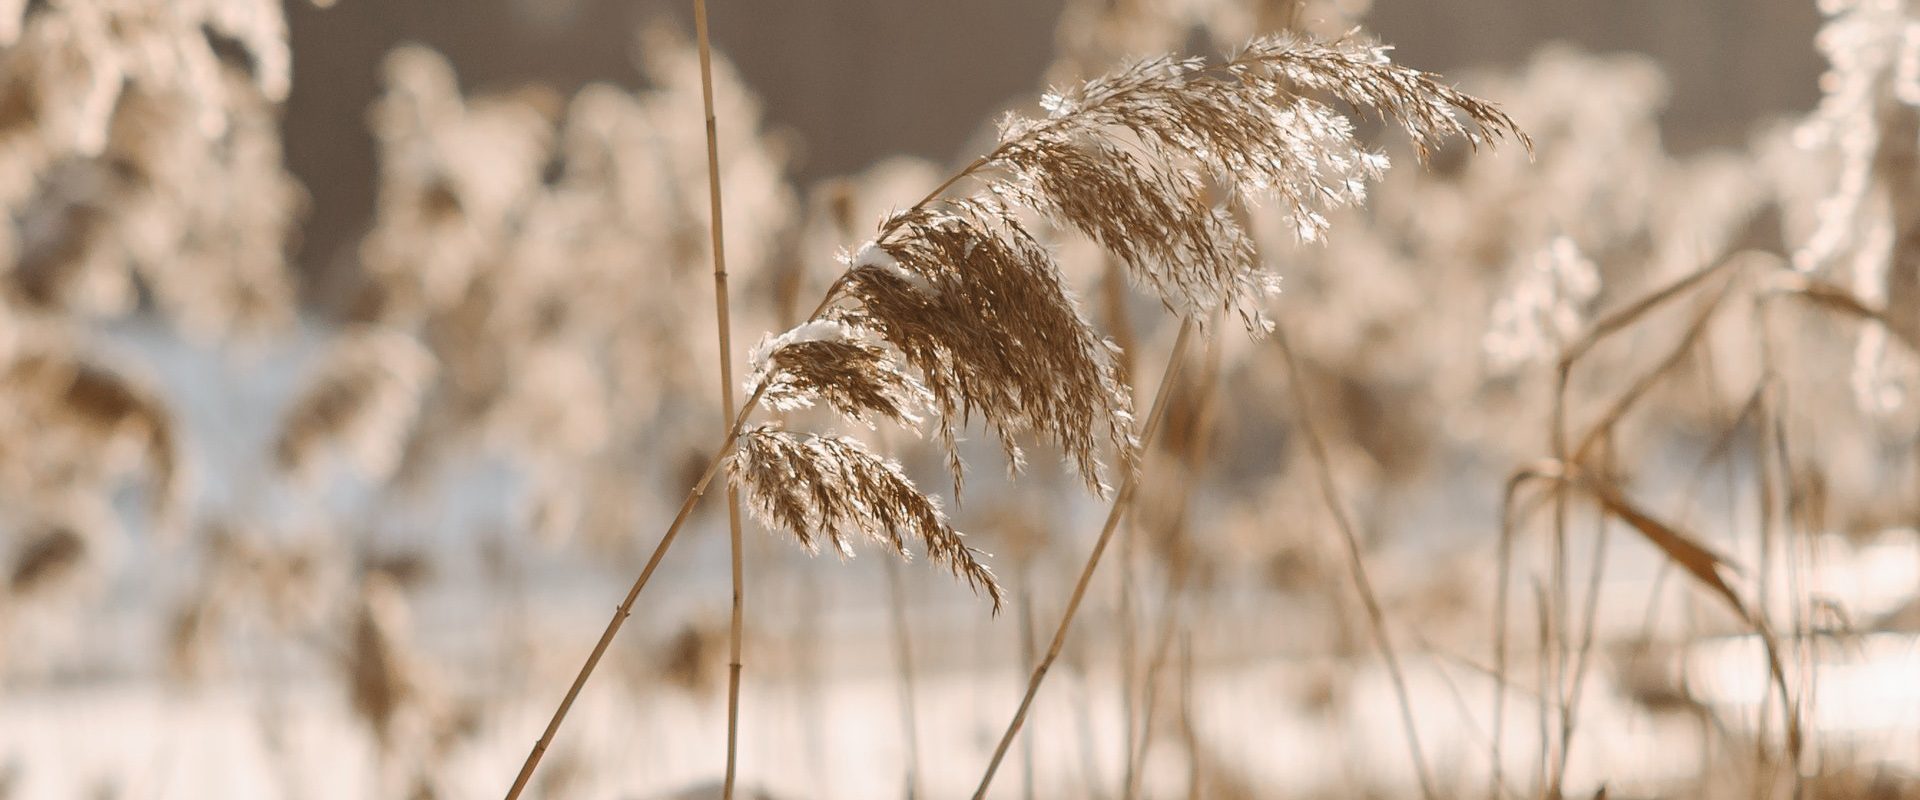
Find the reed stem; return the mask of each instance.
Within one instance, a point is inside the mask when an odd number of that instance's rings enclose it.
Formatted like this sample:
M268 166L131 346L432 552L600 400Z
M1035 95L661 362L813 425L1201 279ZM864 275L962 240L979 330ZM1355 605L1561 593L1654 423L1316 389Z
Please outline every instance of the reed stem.
M1051 666L1063 649L1066 637L1103 554L1129 507L1138 485L1139 469L1127 472L1112 504L1101 533L1089 555L1045 656L1034 669L1019 707L1002 736L973 796L975 800L982 800L990 787L993 778L1012 743L1020 731L1033 702ZM1138 445L1143 457L1150 448L1164 415L1169 392L1181 368L1194 325L1191 318L1184 318L1170 354Z
M705 468L701 477L689 492L678 512L621 604L617 607L607 626L561 701L544 732L535 744L506 796L506 800L517 800L524 791L542 757L551 745L567 713L632 610L640 594L723 464L740 437L747 419L764 391L757 389L739 410L725 439Z
M1324 501L1342 536L1350 573L1368 616L1369 628L1386 664L1396 694L1412 762L1424 799L1438 799L1426 762L1411 704L1411 696L1397 652L1392 644L1384 614L1367 572L1357 532L1339 495L1324 442L1313 424L1308 395L1296 358L1283 329L1277 328L1273 334L1280 348L1287 368L1288 378Z
M711 247L713 256L720 388L720 413L724 425L734 406L730 310L724 243L723 206L706 0L693 0L704 109L709 184ZM726 492L732 590L729 635L729 660L726 758L723 799L732 800L736 783L738 724L744 618L744 584L742 526L737 488L729 483Z

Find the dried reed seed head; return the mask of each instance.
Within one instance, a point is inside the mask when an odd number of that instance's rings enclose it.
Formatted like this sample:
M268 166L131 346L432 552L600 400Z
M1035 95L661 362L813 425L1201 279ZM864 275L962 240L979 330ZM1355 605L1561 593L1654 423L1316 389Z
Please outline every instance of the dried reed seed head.
M75 352L67 344L32 341L0 375L0 389L9 394L14 413L25 415L41 448L34 469L43 470L69 459L84 459L88 475L100 471L111 474L130 468L129 458L144 464L147 473L149 510L163 527L169 527L186 494L184 459L180 451L175 417L155 391L132 377Z
M369 725L383 747L391 745L398 716L417 696L419 689L407 643L410 624L406 598L392 580L379 573L372 573L365 578L359 603L354 613L350 645L343 666L347 674L351 706Z
M816 552L823 535L843 557L853 555L849 534L858 534L885 545L904 558L909 556L905 539L919 537L930 559L944 566L975 590L987 593L997 613L1005 597L991 570L979 561L979 555L947 521L937 500L924 494L904 474L898 463L883 458L852 438L793 433L763 426L744 432L728 462L730 480L746 493L749 506L763 525L790 530L809 552Z
M1509 376L1528 364L1553 362L1585 327L1587 307L1601 291L1599 270L1569 237L1555 237L1547 246L1510 270L1515 274L1509 289L1493 305L1489 326L1481 342L1490 372L1497 376Z
M16 597L32 595L72 574L87 559L89 546L85 535L71 525L56 523L38 528L26 536L15 557L8 586L9 592Z
M1002 143L981 164L1007 171L1009 178L989 180L989 191L1086 234L1121 258L1135 281L1155 291L1169 308L1188 317L1203 317L1213 309L1229 309L1257 331L1270 326L1260 306L1278 284L1264 269L1231 210L1234 205L1267 194L1282 200L1301 240L1319 240L1328 226L1325 211L1364 201L1366 182L1379 178L1388 160L1357 143L1350 119L1300 92L1320 92L1373 111L1405 128L1422 157L1443 138L1459 136L1476 145L1504 136L1528 141L1504 112L1438 82L1428 73L1394 66L1383 48L1352 36L1327 43L1281 34L1257 39L1221 65L1170 57L1149 59L1044 98L1045 120L1011 116L1002 124Z
M818 398L851 419L871 427L876 416L910 428L920 424L919 411L931 405L931 396L882 343L864 331L839 320L815 320L762 340L750 358L751 372L746 384L748 393L764 386L761 403L771 410L788 411L811 407Z
M1116 379L1113 345L1095 332L1064 285L1052 254L1001 204L988 199L964 199L900 213L883 224L883 239L853 255L840 292L854 303L829 310L829 317L878 333L916 370L932 398L938 436L946 447L958 492L963 471L957 451L957 430L977 412L994 430L1015 471L1025 463L1017 437L1031 432L1063 450L1089 488L1105 492L1099 451L1105 441L1119 452L1123 470L1135 468L1130 392Z
M167 623L166 642L168 673L176 680L191 681L204 674L214 648L214 640L223 610L215 593L202 588L178 608L173 610Z
M285 474L309 476L322 453L330 447L343 451L355 467L372 479L384 479L396 466L421 401L436 368L433 359L416 341L402 334L372 329L348 332L336 343L285 417L275 448L276 465Z
M280 162L277 105L287 89L285 26L279 4L258 0L176 3L134 1L35 4L10 32L0 25L0 39L11 43L0 56L7 144L0 156L0 204L13 213L0 248L26 267L11 278L36 303L114 315L133 310L143 289L161 310L194 334L250 333L290 318L292 293L284 266L284 243L300 201L298 186Z
M659 676L668 683L692 695L703 696L710 694L715 687L713 678L719 665L727 658L727 634L723 627L710 624L686 623L659 652L656 668Z
M1328 42L1287 35L1260 37L1229 61L1230 70L1265 71L1300 88L1327 93L1353 105L1371 110L1404 129L1423 158L1445 139L1460 138L1476 147L1503 139L1515 140L1530 150L1532 141L1500 107L1441 83L1438 75L1393 64L1389 56L1391 48L1353 33Z

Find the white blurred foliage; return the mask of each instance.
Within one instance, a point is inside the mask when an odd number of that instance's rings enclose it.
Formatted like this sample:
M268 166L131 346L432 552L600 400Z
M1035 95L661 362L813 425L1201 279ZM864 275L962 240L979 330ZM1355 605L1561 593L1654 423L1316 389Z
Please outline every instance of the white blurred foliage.
M1889 325L1868 324L1856 342L1851 380L1861 410L1883 419L1907 406L1920 386L1920 373L1912 349L1920 324L1920 311L1911 308L1920 265L1909 241L1920 225L1920 194L1908 165L1920 154L1920 41L1920 14L1905 0L1823 0L1821 10L1828 17L1815 42L1830 64L1821 80L1822 98L1814 113L1793 132L1793 143L1811 156L1805 167L1821 193L1813 208L1810 228L1793 254L1794 267L1807 273L1830 274L1862 302L1887 311Z
M1589 304L1600 291L1600 276L1593 263L1583 256L1571 238L1557 237L1519 268L1506 295L1494 304L1490 326L1481 343L1493 374L1510 374L1527 364L1553 361L1581 331Z
M420 486L458 450L477 446L526 473L525 520L557 536L590 526L615 539L623 532L593 516L637 503L632 491L605 492L620 481L592 481L592 475L625 475L631 483L664 466L671 484L675 459L646 455L636 437L666 429L670 442L650 440L649 447L709 447L718 354L712 331L713 288L708 220L706 143L697 52L678 35L656 27L642 36L639 53L648 89L634 92L603 83L588 85L569 99L536 88L467 97L447 60L420 46L397 49L386 64L387 88L372 117L382 159L376 219L360 250L365 280L354 318L379 327L417 333L444 369L429 394L426 424L404 435L401 476ZM715 64L715 99L723 158L721 179L729 222L726 245L736 332L767 329L757 303L769 262L784 256L776 245L797 222L779 143L761 132L758 104L724 61Z

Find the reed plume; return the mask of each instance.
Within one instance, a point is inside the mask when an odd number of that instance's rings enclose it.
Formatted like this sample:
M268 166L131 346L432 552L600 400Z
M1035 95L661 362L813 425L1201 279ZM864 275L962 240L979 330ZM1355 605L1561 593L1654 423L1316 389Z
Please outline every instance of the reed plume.
M351 331L336 344L286 415L275 448L276 465L284 474L312 478L322 456L331 450L337 451L366 478L383 481L399 464L405 433L411 426L436 365L430 355L408 336L375 329Z
M818 551L817 535L823 535L841 554L852 554L848 534L862 534L907 558L906 536L919 538L930 558L975 588L988 594L997 611L1004 599L1003 590L978 555L949 524L937 500L924 494L906 477L898 463L881 457L855 438L794 433L762 426L744 434L732 457L731 472L734 481L747 490L751 508L765 525L790 529L810 552Z
M1423 158L1444 139L1457 136L1476 146L1503 136L1529 142L1505 113L1424 73L1391 64L1385 48L1354 36L1327 42L1284 35L1260 38L1220 64L1170 57L1149 59L1043 98L1044 119L1010 115L1000 126L1001 143L915 205L884 219L875 238L842 257L847 268L811 321L765 344L756 363L785 367L755 370L755 395L774 409L797 407L816 394L863 423L873 414L910 426L916 419L903 401L925 397L959 492L963 473L956 433L976 414L995 432L1013 470L1025 464L1019 436L1036 434L1060 449L1091 489L1106 492L1101 452L1117 452L1124 475L1137 469L1129 389L1116 378L1115 347L1095 332L1022 209L1089 237L1125 263L1132 278L1182 317L1199 320L1217 310L1235 314L1256 334L1272 328L1261 303L1278 288L1278 278L1262 265L1234 209L1263 195L1279 197L1301 240L1317 240L1327 228L1326 210L1364 201L1366 183L1382 174L1388 159L1357 142L1352 121L1312 93L1372 110L1403 129ZM968 178L982 185L971 194L951 198L945 192ZM900 359L895 365L881 349L855 342L881 342Z
M1054 656L1138 471L1130 392L1115 376L1114 347L1093 329L1022 209L1086 235L1127 264L1131 276L1191 326L1217 311L1238 315L1256 334L1272 327L1260 304L1278 287L1233 215L1256 196L1278 196L1302 240L1317 240L1327 225L1323 210L1357 203L1388 161L1357 143L1352 121L1309 92L1370 109L1403 128L1423 155L1445 137L1459 136L1476 145L1502 136L1527 141L1512 120L1493 106L1387 60L1385 49L1354 36L1329 42L1273 35L1216 65L1193 59L1152 58L1044 99L1046 119L1011 116L1001 125L1001 143L913 205L884 219L875 238L842 257L848 267L807 321L762 346L744 404L721 446L607 628L508 794L519 795L572 703L712 476L724 465L759 514L810 547L823 538L844 551L847 527L903 551L903 530L920 535L931 556L999 604L1003 591L926 496L895 467L853 440L748 425L757 404L781 409L820 400L857 419L911 420L903 401L925 398L958 494L964 473L957 433L976 417L994 433L1015 472L1025 463L1019 437L1031 434L1058 448L1090 489L1107 492L1101 452L1117 452L1123 489L1048 657ZM970 194L949 197L948 191L969 178L982 185Z

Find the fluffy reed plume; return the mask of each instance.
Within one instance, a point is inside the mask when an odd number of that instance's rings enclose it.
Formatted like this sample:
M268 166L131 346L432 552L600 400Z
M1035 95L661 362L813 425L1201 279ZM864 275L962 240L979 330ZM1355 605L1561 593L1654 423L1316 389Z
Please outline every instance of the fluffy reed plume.
M11 109L0 122L0 203L18 223L5 228L0 250L17 267L6 279L36 305L110 316L131 311L141 288L150 292L156 306L196 335L255 334L290 318L291 291L284 260L284 243L302 202L300 190L281 165L276 106L287 94L289 60L279 4L246 0L200 3L77 1L45 4L7 15L0 63L0 108Z
M104 561L101 551L112 551L120 524L111 507L98 495L81 495L68 498L57 506L38 511L43 517L11 533L18 543L6 588L11 597L21 600L62 593L100 572Z
M56 524L27 535L15 558L7 589L15 596L31 595L68 574L86 560L86 537L67 525Z
M1127 265L1130 274L1175 312L1194 319L1221 309L1238 315L1255 331L1270 327L1260 303L1277 288L1277 279L1261 267L1233 209L1261 194L1277 195L1301 239L1317 239L1327 226L1324 210L1359 202L1388 161L1357 143L1349 119L1307 93L1316 91L1375 111L1405 128L1421 154L1442 138L1459 135L1476 144L1495 136L1525 136L1496 108L1386 60L1385 49L1353 37L1325 43L1288 36L1263 37L1221 64L1167 57L1147 60L1044 98L1046 119L1011 116L1001 125L1001 143L919 204L884 220L877 237L843 259L849 267L819 315L886 341L918 375L933 400L934 423L959 489L962 466L955 442L957 428L976 412L994 430L1015 470L1025 461L1016 438L1036 433L1064 451L1088 486L1102 488L1099 451L1111 445L1128 473L1134 468L1128 391L1114 377L1113 347L1093 332L1064 283L1052 254L1038 242L1016 209L1028 208L1097 242ZM985 183L969 197L943 197L944 191L966 177Z
M1305 93L1321 93L1372 109L1405 128L1422 153L1440 138L1461 134L1474 144L1500 135L1526 139L1503 113L1422 73L1390 64L1383 49L1353 37L1325 43L1270 36L1214 67L1197 60L1153 59L1046 98L1047 119L1010 118L1001 126L1001 143L906 210L887 216L874 238L843 257L847 267L809 320L763 347L746 407L608 625L509 791L510 799L523 791L569 709L722 460L762 514L808 544L823 536L842 546L844 524L901 549L903 522L919 533L932 555L999 603L1000 589L937 513L939 507L887 462L849 440L746 426L756 405L793 406L800 388L855 418L907 419L898 399L916 394L901 368L918 373L958 492L962 471L957 432L976 417L996 434L1013 470L1024 463L1018 437L1033 435L1058 448L1088 486L1104 492L1099 450L1110 445L1118 454L1125 487L1137 472L1129 390L1115 377L1114 352L1083 317L1056 261L1019 212L1023 208L1083 233L1126 262L1135 278L1183 318L1182 347L1194 322L1220 312L1238 314L1256 332L1268 327L1260 304L1277 284L1261 267L1234 213L1255 195L1278 194L1302 238L1313 239L1326 227L1322 210L1358 202L1387 160L1359 146L1348 119ZM1118 503L1074 598L1077 604L1122 507ZM867 336L884 343L901 365L855 343ZM949 196L947 191L969 178L984 185L968 196ZM1072 614L1070 610L1047 661L1057 655ZM830 389L821 378L845 379L845 387Z
M722 626L689 622L659 648L659 655L653 666L652 674L644 677L654 678L696 697L706 697L713 689L715 668L727 659L726 634Z
M284 419L275 446L276 465L285 475L312 478L322 455L335 450L364 477L376 481L385 479L400 461L400 445L413 421L435 368L433 360L412 338L375 329L349 332L336 342Z
M937 500L924 494L904 475L899 464L880 456L852 438L799 434L763 426L744 433L731 458L730 476L746 493L750 507L765 525L791 530L810 553L818 550L817 536L824 535L842 556L852 554L849 534L859 534L888 547L899 556L909 558L906 537L918 537L932 561L946 567L975 590L987 593L997 611L1005 598L991 571L979 561L978 554L947 521Z
M591 531L596 546L629 548L631 524L611 524L648 506L634 487L679 480L680 472L652 453L686 451L705 439L689 421L710 410L691 401L710 390L716 343L684 336L713 289L701 267L708 254L704 135L684 114L702 102L697 53L686 41L660 28L643 36L643 72L652 89L636 93L605 84L588 85L570 99L530 90L464 97L450 63L424 47L397 50L386 63L386 90L373 113L381 160L378 219L360 248L366 276L354 318L394 330L415 332L441 366L420 425L406 435L399 481L409 488L433 486L431 478L467 463L452 456L478 449L509 460L526 474L519 523L553 539ZM720 175L731 209L757 222L727 233L729 270L736 285L753 290L793 211L778 142L760 130L757 103L723 61L714 65L714 94L725 161ZM745 291L732 313L743 324L765 327L757 293Z
M897 361L883 344L842 321L825 320L808 323L762 341L750 358L753 371L746 383L762 388L762 402L773 410L785 412L814 406L817 398L853 420L871 427L876 417L909 427L920 423L919 411L932 403L931 393Z
M1559 236L1520 271L1508 293L1495 303L1489 328L1482 341L1491 371L1498 375L1510 374L1523 365L1553 361L1584 327L1585 307L1599 293L1599 277L1592 262L1586 259L1570 239Z
M1029 433L1043 436L1067 455L1089 487L1102 488L1100 448L1110 443L1131 467L1130 396L1114 375L1112 346L1095 333L1064 285L1053 258L1006 206L985 198L967 198L900 213L884 222L882 239L852 254L840 292L855 305L832 308L827 316L885 340L918 374L932 400L937 435L947 447L957 492L963 469L956 444L958 428L975 412L994 428L1011 465L1017 470L1026 462L1016 437Z
M154 390L103 362L68 345L35 334L22 343L0 375L0 396L6 397L11 410L2 426L10 440L0 452L0 490L21 498L21 505L59 508L62 499L91 493L104 497L118 480L139 471L145 474L147 509L155 526L168 530L177 520L185 495L183 457L173 414Z
M446 764L452 755L479 731L479 716L471 704L451 701L445 690L445 677L421 651L413 637L408 600L403 590L404 576L394 573L392 564L366 564L347 621L348 639L340 664L352 711L370 727L379 748L381 777L394 797L401 788L411 797L434 797L444 790Z

